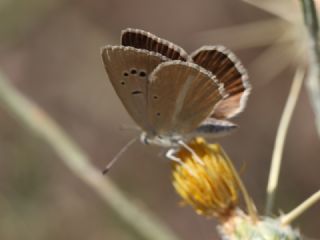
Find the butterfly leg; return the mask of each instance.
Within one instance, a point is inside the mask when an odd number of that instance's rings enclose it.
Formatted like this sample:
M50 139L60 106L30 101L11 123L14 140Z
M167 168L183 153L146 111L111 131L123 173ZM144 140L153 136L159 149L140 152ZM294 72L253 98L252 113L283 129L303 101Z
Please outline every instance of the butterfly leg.
M181 159L175 156L175 155L177 152L177 150L175 149L170 149L166 152L165 156L169 159L182 165L183 165L183 163Z
M187 170L192 176L196 177L195 173L192 170L192 169L179 158L174 155L178 152L177 151L176 149L169 149L166 153L166 157L171 160L178 163L179 164Z
M202 165L203 167L204 165L204 163L194 150L191 148L185 143L181 140L179 140L178 143L180 145L185 148L185 149L191 153L197 163Z

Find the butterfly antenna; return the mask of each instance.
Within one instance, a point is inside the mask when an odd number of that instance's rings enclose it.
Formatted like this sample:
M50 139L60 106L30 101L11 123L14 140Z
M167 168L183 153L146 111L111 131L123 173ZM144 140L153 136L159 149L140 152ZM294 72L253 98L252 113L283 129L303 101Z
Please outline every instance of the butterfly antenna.
M193 158L194 156L195 161L202 165L204 165L204 163L194 150L181 140L177 142L179 143L177 144L179 144L192 154Z
M113 158L106 166L103 171L102 170L103 175L107 174L111 168L114 164L120 157L132 144L136 142L138 138L137 137L132 139L126 144L126 145L122 147L122 148Z
M135 126L121 125L119 129L122 131L128 131L126 130L137 131L141 131L139 127Z

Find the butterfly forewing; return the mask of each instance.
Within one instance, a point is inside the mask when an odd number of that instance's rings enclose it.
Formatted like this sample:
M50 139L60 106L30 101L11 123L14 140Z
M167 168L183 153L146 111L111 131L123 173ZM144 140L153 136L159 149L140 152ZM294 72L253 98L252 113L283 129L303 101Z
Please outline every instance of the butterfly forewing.
M205 46L196 51L191 55L194 62L204 68L208 70L217 77L219 82L223 83L225 91L228 96L218 103L212 116L213 117L219 119L230 118L242 111L245 106L247 99L247 97L250 91L250 87L246 71L240 62L235 56L232 52L221 46Z
M179 60L186 61L188 57L187 53L180 47L166 40L160 38L155 35L150 33L143 30L129 28L123 31L122 30L121 41L122 46L129 46L134 47L139 49L143 49L159 53L162 55L167 57L172 60Z
M131 47L117 46L107 46L102 49L102 56L106 71L115 90L129 114L131 115L134 120L142 129L147 130L149 129L149 124L147 120L147 97L148 79L151 72L162 62L163 62L169 59L159 54L149 52L145 50L136 49Z
M156 134L168 135L173 134L182 135L193 131L204 120L211 114L216 103L222 99L221 90L213 75L195 64L179 61L170 61L159 65L150 76L150 84L148 88L148 101L147 110L149 119Z

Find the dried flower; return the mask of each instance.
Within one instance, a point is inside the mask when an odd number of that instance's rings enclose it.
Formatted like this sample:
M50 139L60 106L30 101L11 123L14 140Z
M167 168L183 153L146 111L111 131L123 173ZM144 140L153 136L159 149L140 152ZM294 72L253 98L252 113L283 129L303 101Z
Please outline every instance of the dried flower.
M201 138L196 138L189 143L188 145L198 157L197 159L191 152L184 148L182 148L176 153L176 157L181 159L181 163L174 162L173 167L173 184L176 190L186 203L191 205L195 209L198 214L204 215L209 217L214 216L220 218L221 220L231 216L238 205L238 183L234 174L234 169L230 167L225 155L219 144L208 144ZM203 162L199 163L199 158Z
M226 240L268 240L300 240L301 236L297 230L295 230L288 225L282 223L281 218L258 217L253 203L232 164L220 145L216 144L207 144L203 138L196 138L188 143L188 146L179 149L175 155L177 161L173 163L173 185L186 204L190 205L195 209L198 214L204 215L210 217L217 217L221 223L218 227L219 232L222 238ZM242 211L238 206L239 197L238 192L242 193L247 206L248 214Z

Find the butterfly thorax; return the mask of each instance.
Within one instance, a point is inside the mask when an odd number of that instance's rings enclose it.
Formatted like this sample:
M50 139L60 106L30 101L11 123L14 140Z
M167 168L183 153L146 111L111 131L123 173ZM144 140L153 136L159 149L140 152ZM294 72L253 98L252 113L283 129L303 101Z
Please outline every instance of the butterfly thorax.
M151 134L144 132L143 132L140 137L141 142L145 144L158 145L156 146L167 147L174 147L179 145L178 142L183 139L182 138L182 137L178 135L169 135L171 136L161 135Z

